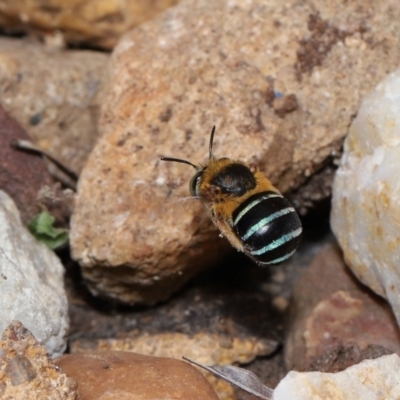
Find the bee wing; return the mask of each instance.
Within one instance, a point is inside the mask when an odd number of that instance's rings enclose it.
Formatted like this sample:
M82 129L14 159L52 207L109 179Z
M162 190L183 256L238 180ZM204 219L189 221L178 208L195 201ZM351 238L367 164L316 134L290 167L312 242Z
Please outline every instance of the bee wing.
M273 390L263 384L259 378L255 374L250 371L230 365L221 366L217 365L211 366L206 366L201 364L186 357L182 357L183 359L208 371L253 395L260 399L267 400L271 400L273 395Z

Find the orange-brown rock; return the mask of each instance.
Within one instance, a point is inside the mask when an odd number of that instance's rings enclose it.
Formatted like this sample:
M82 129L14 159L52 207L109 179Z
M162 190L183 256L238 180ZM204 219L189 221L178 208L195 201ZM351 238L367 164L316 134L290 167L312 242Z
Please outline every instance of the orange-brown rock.
M258 356L269 355L276 349L277 343L270 340L253 337L234 337L203 332L192 335L187 335L180 333L143 334L139 335L129 334L119 338L115 338L92 340L78 340L73 342L71 346L71 352L80 352L93 347L102 351L127 351L159 357L168 357L180 359L184 356L205 365L247 364L252 361ZM232 386L210 374L205 373L221 400L237 400Z
M0 27L12 32L26 32L42 36L47 36L61 32L68 43L83 43L87 45L98 46L106 48L112 48L118 39L124 32L159 13L177 2L177 0L156 0L150 1L130 0L126 1L112 0L101 1L95 0L52 0L48 5L40 0L32 0L28 2L21 0L1 0L0 5Z
M113 54L110 89L104 104L101 122L102 135L81 176L76 208L71 227L72 256L83 266L83 274L94 294L111 296L125 302L152 304L168 297L201 269L205 268L225 252L226 243L212 227L209 218L196 201L188 197L188 183L194 171L190 166L159 161L160 156L173 156L199 163L207 157L209 133L213 125L217 126L214 147L215 157L230 157L256 164L284 192L295 188L340 152L341 144L362 97L390 70L400 64L400 33L391 28L400 18L400 10L395 0L385 0L379 3L308 1L228 1L184 0L158 17L134 29L121 40Z
M185 362L180 360L147 356L129 352L106 351L102 352L88 352L66 355L56 360L56 364L77 381L79 400L97 400L106 396L110 400L160 400L218 400L218 396L204 377L197 369Z

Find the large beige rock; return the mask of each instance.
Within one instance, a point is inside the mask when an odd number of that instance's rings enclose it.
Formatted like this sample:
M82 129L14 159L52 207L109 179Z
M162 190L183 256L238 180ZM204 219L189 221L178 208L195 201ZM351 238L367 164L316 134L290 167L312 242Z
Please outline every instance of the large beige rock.
M399 172L400 168L400 69L390 75L368 96L364 100L356 118L351 126L349 135L345 143L344 153L335 180L332 207L331 226L343 250L346 261L356 276L378 294L386 298L391 305L399 324L400 322L400 197Z
M76 208L71 227L71 243L73 255L83 267L83 273L93 293L110 296L129 303L154 303L166 298L196 273L223 254L226 244L218 235L201 206L188 196L187 186L193 171L189 166L159 162L160 155L185 158L197 163L207 156L208 135L213 124L217 126L214 149L216 157L227 156L258 164L268 177L284 192L297 187L311 174L338 153L344 136L363 95L400 61L399 32L390 27L400 19L400 11L395 0L386 0L378 4L359 1L328 3L324 1L283 2L276 0L259 2L186 0L152 21L142 25L125 36L116 48L113 57L110 90L104 105L101 123L102 135L81 176Z
M132 0L121 1L117 0L52 0L48 3L41 0L1 0L0 5L0 27L12 32L26 32L45 37L62 34L67 42L76 43L107 48L112 48L120 36L125 32L136 25L152 17L177 2L177 0L154 0L150 1Z

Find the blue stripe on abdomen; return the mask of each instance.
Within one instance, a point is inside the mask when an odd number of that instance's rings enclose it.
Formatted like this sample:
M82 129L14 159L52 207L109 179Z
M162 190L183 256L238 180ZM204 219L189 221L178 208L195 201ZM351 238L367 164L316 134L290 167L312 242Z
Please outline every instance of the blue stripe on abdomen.
M238 236L244 244L246 251L251 257L261 264L278 264L288 258L293 254L299 243L302 230L300 221L298 215L288 201L278 193L270 191L256 194L252 196L239 206L233 213L233 228Z

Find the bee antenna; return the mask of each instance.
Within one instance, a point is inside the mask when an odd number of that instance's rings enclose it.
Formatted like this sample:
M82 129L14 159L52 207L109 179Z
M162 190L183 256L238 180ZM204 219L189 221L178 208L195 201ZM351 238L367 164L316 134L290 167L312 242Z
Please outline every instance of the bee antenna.
M190 162L186 160L174 158L168 157L161 157L160 159L163 161L169 161L182 163L190 165L196 169L197 171L198 167L197 166Z
M209 151L209 159L213 158L212 157L212 153L213 143L214 135L216 128L215 124L212 128L210 136Z

